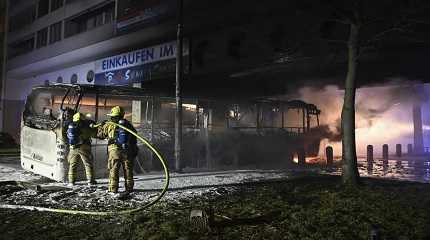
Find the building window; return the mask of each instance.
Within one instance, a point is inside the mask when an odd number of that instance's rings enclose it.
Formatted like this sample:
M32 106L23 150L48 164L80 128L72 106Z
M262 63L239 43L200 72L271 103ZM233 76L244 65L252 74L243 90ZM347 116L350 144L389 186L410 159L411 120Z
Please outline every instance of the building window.
M92 70L88 71L87 76L87 82L91 83L92 81L93 83L94 77L94 72L95 71Z
M63 5L63 0L51 0L51 12L56 10L57 9L62 7Z
M58 22L50 26L50 44L61 40L62 24L62 22Z
M100 26L104 24L103 19L103 15L104 13L103 12L99 13L97 16L96 14L95 21L96 26Z
M113 22L114 18L114 9L112 8L110 8L106 10L105 15L105 24L107 24Z
M77 1L79 0L66 0L66 4L70 4Z
M8 52L8 57L10 58L30 52L34 49L34 42L35 44L34 38L34 34L31 35L23 39L9 45Z
M60 76L59 76L56 81L58 83L63 83L63 78Z
M96 26L95 21L95 17L90 17L92 18L88 18L86 21L86 30L90 30L94 28Z
M39 0L38 3L38 15L37 13L38 18L39 18L48 14L49 12L49 0Z
M78 78L77 74L73 74L70 81L72 84L76 84L78 82Z
M37 32L37 41L36 48L40 48L47 45L47 40L48 28L45 28Z
M72 17L66 20L65 25L65 37L69 37L80 33L85 32L113 21L114 15L115 3L112 3L105 6L90 11L82 15Z
M32 4L32 5L19 12L13 16L9 16L9 32L15 32L32 23L33 23L36 18L36 4Z

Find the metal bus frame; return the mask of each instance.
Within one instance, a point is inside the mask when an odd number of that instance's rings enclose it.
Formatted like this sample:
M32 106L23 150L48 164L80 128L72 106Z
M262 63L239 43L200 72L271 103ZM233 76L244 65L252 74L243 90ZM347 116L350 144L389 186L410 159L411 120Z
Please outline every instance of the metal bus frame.
M314 105L297 100L285 101L272 98L260 98L236 100L215 98L193 97L184 95L184 113L187 120L183 126L183 145L185 166L193 168L204 169L225 168L226 162L233 169L249 163L257 166L261 163L269 162L272 154L285 156L286 162L290 163L295 152L308 148L307 152L316 152L309 149L307 142L319 142L318 138L308 138L312 135L311 118L316 116L318 127L320 110ZM173 155L174 131L172 118L165 114L176 106L173 93L165 90L166 89L66 84L54 84L56 85L34 87L26 102L21 129L21 165L24 169L57 181L66 181L68 167L67 160L68 148L64 138L64 124L73 112L79 111L89 101L90 109L94 105L93 121L101 121L105 115L100 110L107 110L107 99L121 99L125 101L132 101L132 109L128 112L135 113L140 120L135 127L140 135L146 138L158 147L170 164L174 163ZM107 177L107 141L93 138L92 149L95 161L95 174L97 178ZM160 168L150 152L139 145L139 153L134 170L139 173ZM51 107L35 113L33 104L38 95L45 92L59 92L60 94L48 100ZM284 117L284 111L294 110L302 115L301 126L287 126ZM281 114L283 121L276 126L265 124L264 117L265 113ZM246 124L241 124L247 111L248 116ZM245 148L250 147L259 152L253 153ZM260 148L262 142L273 143ZM133 111L135 103L142 108ZM84 177L80 168L80 178ZM146 100L146 108L142 105ZM145 108L145 115L141 112ZM144 115L146 119L140 119ZM249 160L244 162L240 159ZM255 160L250 160L254 156Z

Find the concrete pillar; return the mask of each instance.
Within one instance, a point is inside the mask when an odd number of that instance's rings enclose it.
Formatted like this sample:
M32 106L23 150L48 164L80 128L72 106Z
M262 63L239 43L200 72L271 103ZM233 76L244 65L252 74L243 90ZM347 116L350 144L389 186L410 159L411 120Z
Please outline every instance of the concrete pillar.
M374 145L368 145L367 148L367 168L368 174L371 174L373 170L374 155L373 146Z
M197 129L201 128L200 127L200 107L199 102L200 101L196 100L196 106L195 119L195 123L194 125L196 126L193 126Z
M260 123L261 115L261 107L259 103L256 103L256 126L257 130L259 130L261 122Z
M407 147L407 154L409 155L413 154L413 145L412 144L408 144Z
M421 101L417 99L414 103L413 108L413 113L414 133L414 154L418 154L419 155L424 153L423 135L422 122Z
M330 146L329 145L326 149L326 162L327 166L332 166L333 164L333 148Z
M388 162L389 153L389 149L388 144L384 144L382 150L382 154L383 160L384 162Z
M285 123L285 115L284 117L285 112L284 108L284 104L282 102L280 103L281 107L280 105L281 111L281 115L282 113L281 118L281 123L282 129L284 129Z
M401 157L402 155L402 145L400 144L396 144L396 155L397 157Z
M307 123L306 121L307 127L307 132L311 131L310 130L310 128L311 122L310 124L311 118L311 117L308 109L306 109L306 117Z
M145 116L146 120L146 122L150 122L148 120L148 116L147 116L149 111L148 110L150 107L151 116L150 114L151 118L150 117L151 126L150 124L151 130L150 141L153 142L154 142L155 138L154 139L155 133L155 129L156 125L155 125L158 120L158 117L156 117L156 111L162 107L158 105L159 103L157 100L159 99L154 96L151 97L151 103L149 107L149 101L147 101L146 108L147 108ZM154 154L152 152L151 157L151 161L152 165L150 166L153 166L156 158Z
M298 155L298 164L301 165L305 165L306 163L305 152L304 148L300 148L302 149L299 149L297 153Z
M374 160L373 145L368 145L367 148L367 162L369 163L373 163Z
M306 131L306 112L304 107L302 110L302 121L303 133L307 132Z
M132 103L132 123L139 124L143 123L142 118L142 109L144 108L143 103L142 101L138 100L133 100ZM137 88L141 88L142 84L140 83L133 83L133 87Z
M205 143L205 154L207 168L210 169L215 168L215 165L213 161L211 152L210 131L211 124L212 110L204 109L203 116L203 136Z

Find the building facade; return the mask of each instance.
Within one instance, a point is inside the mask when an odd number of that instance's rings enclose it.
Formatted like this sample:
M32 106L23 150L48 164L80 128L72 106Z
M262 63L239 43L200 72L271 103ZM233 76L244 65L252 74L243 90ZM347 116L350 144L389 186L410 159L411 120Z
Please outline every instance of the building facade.
M3 130L17 136L24 102L32 87L38 85L60 83L110 84L131 85L135 83L154 82L166 86L174 85L175 59L176 54L177 0L16 0L9 3L9 20L7 74L2 93L4 107L2 113ZM254 97L290 93L305 85L315 84L320 86L330 84L342 85L346 69L346 50L324 39L343 32L328 21L332 16L323 10L309 15L308 5L293 1L281 1L267 2L255 0L240 1L222 0L212 1L184 0L185 69L184 90L193 90L203 95L238 97L245 95ZM427 55L421 49L419 57L414 55L404 62L403 53L387 52L390 62L382 55L370 54L360 64L359 84L365 84L396 76L423 77L428 73L418 65Z
M167 62L164 67L172 64L171 59L175 57L176 46L174 41L175 21L174 13L175 7L172 1L125 1L103 0L29 0L29 1L12 1L9 10L9 25L7 75L4 85L3 131L8 132L17 137L20 124L21 114L26 97L34 86L61 83L102 84L121 84L118 80L126 81L130 78L142 80L144 74L148 75L150 71L145 72L138 66L148 64L153 66L155 62ZM156 75L162 75L163 71L159 69Z
M21 114L26 97L34 86L47 84L64 83L130 85L147 81L163 83L170 86L174 82L176 47L177 1L171 0L143 1L131 0L28 0L11 2L9 10L9 25L7 75L4 86L3 102L5 107L2 112L3 130L17 137L20 124ZM229 96L235 96L239 92L257 96L267 92L268 81L254 74L250 69L264 70L268 63L282 65L290 61L285 55L286 50L284 28L289 24L275 24L284 13L278 6L272 6L256 1L249 5L227 0L205 3L201 1L185 0L184 4L185 26L185 88L199 90L208 89L207 93L216 95L220 92ZM244 87L250 87L250 91L245 91ZM272 75L270 79L277 80Z

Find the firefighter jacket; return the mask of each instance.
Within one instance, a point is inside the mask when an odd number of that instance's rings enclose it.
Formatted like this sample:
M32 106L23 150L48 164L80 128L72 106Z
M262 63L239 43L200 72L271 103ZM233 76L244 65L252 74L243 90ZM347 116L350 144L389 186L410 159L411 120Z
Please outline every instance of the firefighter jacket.
M119 144L117 142L118 135L119 131L119 127L115 125L112 121L105 121L107 122L101 124L97 129L97 138L103 139L107 139L108 141L108 150L115 150L113 149L123 150L127 151L130 157L134 158L137 154L138 149L137 146L137 140L135 136L130 133L126 132L129 136L128 137L127 147L125 149ZM135 133L137 132L136 130L129 121L125 120L125 124L123 124L125 127Z

